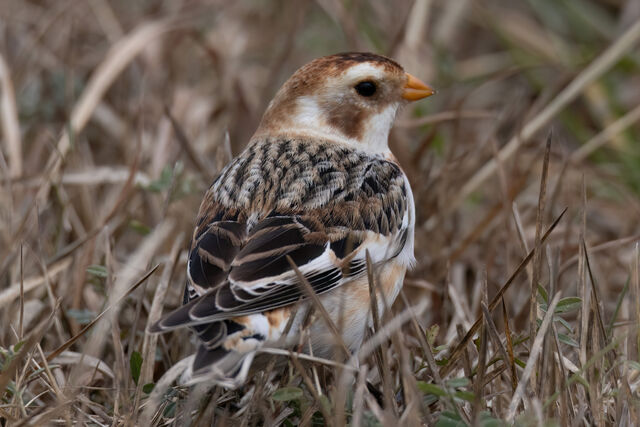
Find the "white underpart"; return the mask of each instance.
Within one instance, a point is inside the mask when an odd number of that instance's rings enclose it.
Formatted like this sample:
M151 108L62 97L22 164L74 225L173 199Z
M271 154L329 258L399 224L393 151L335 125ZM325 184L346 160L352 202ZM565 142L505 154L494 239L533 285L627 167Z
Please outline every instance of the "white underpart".
M413 268L416 262L414 253L415 215L415 203L411 187L408 179L406 175L404 175L404 182L407 193L406 197L407 203L407 208L403 217L402 228L408 228L408 236L404 247L398 256L398 260L409 269Z

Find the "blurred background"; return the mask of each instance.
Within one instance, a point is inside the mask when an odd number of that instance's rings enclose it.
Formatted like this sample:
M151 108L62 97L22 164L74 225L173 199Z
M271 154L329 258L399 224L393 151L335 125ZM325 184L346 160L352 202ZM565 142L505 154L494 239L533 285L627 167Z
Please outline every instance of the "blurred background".
M244 148L276 90L299 67L316 57L344 51L371 51L394 58L410 72L437 89L437 95L403 109L391 134L391 146L412 182L417 205L416 268L408 276L404 288L409 297L428 300L428 307L418 319L444 353L478 317L484 280L492 298L536 242L536 227L544 232L566 207L566 213L547 241L537 267L520 274L504 298L514 333L528 333L530 288L535 277L548 288L550 267L556 268L552 287L565 297L585 295L585 277L597 285L597 307L611 335L626 328L638 314L632 268L637 267L640 226L640 3L636 0L530 0L518 2L490 0L400 0L203 1L3 0L0 9L0 148L0 325L0 347L7 350L46 320L52 308L59 304L39 343L46 355L69 340L109 305L117 306L104 317L115 320L115 327L104 321L65 350L90 354L117 374L119 366L129 371L132 353L148 351L150 339L144 331L158 285L168 287L154 310L174 308L181 302L186 256L195 216L203 193L224 165ZM186 332L160 338L154 364L147 361L141 374L148 383L194 349ZM567 357L578 365L582 346L579 307L590 307L579 302L563 316L568 328L562 332ZM551 141L545 197L540 198L546 140ZM133 293L126 291L156 263L161 268ZM585 274L583 239L589 252L590 274ZM43 395L23 411L28 414L48 398ZM95 376L78 382L85 388L95 384ZM102 372L101 382L112 387L108 373ZM130 378L113 381L135 387ZM120 394L120 406L132 405Z

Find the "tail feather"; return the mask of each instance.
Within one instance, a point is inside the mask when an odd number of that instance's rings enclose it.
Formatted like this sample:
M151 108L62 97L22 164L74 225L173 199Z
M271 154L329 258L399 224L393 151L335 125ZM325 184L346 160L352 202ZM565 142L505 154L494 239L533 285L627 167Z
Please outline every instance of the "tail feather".
M193 361L191 376L187 384L193 384L208 381L212 382L230 389L235 389L245 383L249 369L255 355L255 351L244 353L233 350L226 349L221 346L214 349L208 349L205 345L200 345Z
M214 323L200 325L196 325L192 327L196 332L202 343L207 349L212 350L218 347L227 336L227 329L226 322L212 322Z
M271 328L279 329L282 323L286 323L286 316L270 318L261 313L247 316L240 316L213 318L219 311L217 306L211 306L205 317L198 317L194 315L193 310L199 304L206 306L210 299L216 296L213 291L189 300L185 297L185 304L169 313L149 327L149 333L161 333L187 327L195 331L197 335L198 347L191 366L184 374L181 382L185 384L193 384L206 381L232 389L240 387L246 380L248 372L256 352L270 336Z
M238 388L245 382L249 369L255 354L255 349L259 347L263 337L259 335L247 335L245 326L231 319L227 319L203 324L189 325L197 334L199 343L197 352L190 368L185 374L181 382L187 384L193 384L207 381L232 389ZM175 315L181 311L177 310L162 319L150 328L150 332L155 333L168 331L180 326L180 319ZM167 321L168 316L171 320Z
M183 327L192 324L193 320L189 314L190 310L197 300L194 300L174 310L160 319L149 327L149 332L154 333L160 333Z

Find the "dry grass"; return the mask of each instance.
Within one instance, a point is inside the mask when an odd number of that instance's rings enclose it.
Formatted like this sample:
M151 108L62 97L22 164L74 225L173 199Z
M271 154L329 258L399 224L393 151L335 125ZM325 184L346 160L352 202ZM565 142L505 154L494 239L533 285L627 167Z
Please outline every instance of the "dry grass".
M495 425L505 422L526 425L640 425L640 126L640 8L635 0L534 0L507 3L494 0L338 1L136 2L96 0L34 1L5 0L0 11L0 346L0 426L65 424L118 425L210 424ZM186 331L158 337L146 335L145 325L181 301L188 241L202 193L226 162L243 148L275 90L297 67L316 56L353 49L370 50L396 57L411 72L439 89L438 95L403 112L390 140L412 183L418 208L417 265L392 309L378 315L369 339L358 354L328 360L275 349L264 349L265 364L240 391L181 386L179 376L195 346Z

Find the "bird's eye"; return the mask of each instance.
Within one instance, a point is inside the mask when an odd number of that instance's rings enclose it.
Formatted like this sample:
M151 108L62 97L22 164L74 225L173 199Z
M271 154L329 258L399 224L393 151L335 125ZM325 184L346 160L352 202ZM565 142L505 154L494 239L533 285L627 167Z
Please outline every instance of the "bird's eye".
M366 97L369 97L375 94L377 88L376 87L375 83L371 81L362 81L355 86L355 89L359 95Z

